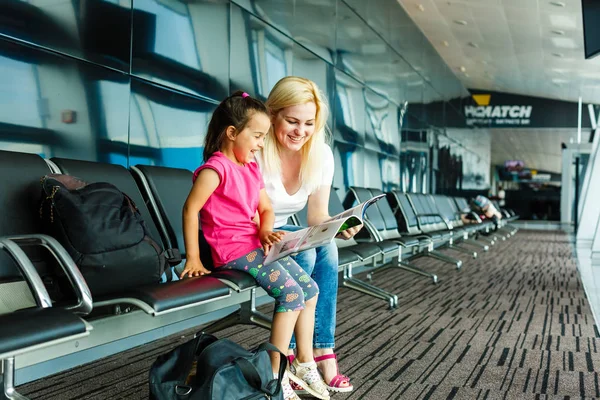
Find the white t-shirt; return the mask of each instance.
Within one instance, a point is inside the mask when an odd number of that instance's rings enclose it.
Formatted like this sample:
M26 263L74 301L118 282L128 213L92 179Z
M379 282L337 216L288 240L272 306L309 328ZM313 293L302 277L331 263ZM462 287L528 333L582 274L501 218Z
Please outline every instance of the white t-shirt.
M292 195L288 194L282 182L281 176L267 176L264 174L262 156L258 153L256 160L263 174L265 188L270 199L274 210L275 216L274 228L278 228L286 224L289 217L301 210L305 207L309 197L312 193L308 189L306 184L302 185L298 191ZM326 144L323 153L321 186L331 186L333 181L334 167L334 158L331 148Z

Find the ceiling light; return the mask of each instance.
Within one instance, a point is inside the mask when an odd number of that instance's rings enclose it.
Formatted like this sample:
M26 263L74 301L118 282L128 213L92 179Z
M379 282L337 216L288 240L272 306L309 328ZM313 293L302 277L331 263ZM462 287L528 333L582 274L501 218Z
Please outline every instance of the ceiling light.
M575 15L568 15L553 14L549 15L550 23L554 28L561 29L577 29L577 21Z
M461 72L465 73L466 71L466 67L462 66L459 67L461 68L459 68Z
M576 49L577 45L573 39L569 38L552 38L551 40L554 45L555 46L559 48Z
M463 20L454 20L454 24L455 23L459 25L463 25L464 26L468 24L467 21Z
M424 8L423 4L418 4L418 6L417 6L420 11L423 12L425 11L425 6Z
M471 47L475 48L479 48L479 45L473 42L469 42L468 45Z
M558 58L562 58L563 56L563 54L561 53L552 53L553 56Z
M566 4L564 2L558 1L550 1L549 4L550 4L557 7L565 7Z
M446 47L449 47L449 42L445 40L441 43Z
M553 33L553 34L561 36L565 34L565 32L561 30L552 30L551 33Z

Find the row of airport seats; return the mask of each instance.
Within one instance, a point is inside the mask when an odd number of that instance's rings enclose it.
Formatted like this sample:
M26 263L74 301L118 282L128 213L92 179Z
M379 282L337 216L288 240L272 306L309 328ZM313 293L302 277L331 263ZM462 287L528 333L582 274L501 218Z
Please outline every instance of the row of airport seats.
M377 202L366 210L364 229L355 238L348 240L336 239L339 250L339 268L344 272L341 285L387 301L390 308L398 307L398 295L389 292L353 275L353 268L362 266L372 268L366 277L371 278L374 272L384 268L396 268L428 277L435 283L439 282L438 276L421 268L413 262L420 257L431 257L451 264L460 270L463 264L462 260L440 251L447 248L476 258L479 251L486 251L499 240L506 240L518 231L507 223L519 217L513 214L501 220L497 229L490 220L482 220L480 216L469 211L467 200L461 197L452 198L447 196L392 191L385 194L386 198ZM352 186L341 203L335 192L330 196L329 209L331 214L336 214L383 193L380 189L356 187ZM302 226L307 226L306 213L302 212L294 216L295 222ZM460 216L471 213L474 223L465 224Z
M239 271L215 271L208 276L155 284L135 288L109 296L93 297L74 262L56 240L41 233L37 211L41 200L40 178L50 173L70 174L89 182L110 182L129 195L137 205L153 237L159 239L165 251L178 249L185 259L181 211L192 184L192 172L184 169L138 165L129 169L117 165L59 158L44 159L34 154L0 151L0 183L3 189L0 195L0 347L3 391L0 399L24 399L14 388L15 359L29 365L50 360L191 319L215 311L236 306L236 311L205 328L206 332L214 332L236 324L253 324L269 329L271 318L256 311L256 298L266 295L250 275ZM349 288L386 300L391 308L397 305L398 297L352 275L354 266L395 267L428 276L436 282L438 278L411 263L416 257L429 256L453 263L460 269L462 262L438 251L443 246L457 248L469 243L485 248L500 236L508 236L515 231L506 227L488 237L486 245L476 238L479 232L489 229L489 222L459 228L459 207L443 196L445 204L441 207L437 197L393 192L368 210L364 233L356 239L338 242L340 249L340 269L343 273L342 284ZM69 279L72 293L55 295L49 283L58 267ZM344 202L348 206L382 192L375 189L351 188ZM329 208L333 215L344 210L344 206L333 192ZM306 224L306 215L299 212L290 222ZM210 252L203 248L203 262L210 265Z

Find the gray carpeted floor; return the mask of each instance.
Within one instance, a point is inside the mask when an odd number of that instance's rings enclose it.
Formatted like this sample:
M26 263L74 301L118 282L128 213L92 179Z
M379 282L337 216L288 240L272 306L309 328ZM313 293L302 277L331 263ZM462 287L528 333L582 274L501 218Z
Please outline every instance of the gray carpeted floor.
M468 260L464 254L443 250L466 261L461 272L449 265L432 259L420 259L415 263L438 274L441 283L434 285L426 279L404 271L390 269L374 274L374 283L400 296L400 308L389 312L384 302L343 288L339 291L337 347L342 372L349 374L356 389L352 394L334 395L336 399L504 399L600 398L598 339L599 335L586 299L567 236L559 232L522 231L507 242L502 242L476 260ZM193 331L152 343L79 368L22 386L22 393L34 399L144 399L148 397L147 370L157 356L189 338ZM245 346L252 347L267 339L268 331L259 328L238 326L221 332L217 336L228 337Z

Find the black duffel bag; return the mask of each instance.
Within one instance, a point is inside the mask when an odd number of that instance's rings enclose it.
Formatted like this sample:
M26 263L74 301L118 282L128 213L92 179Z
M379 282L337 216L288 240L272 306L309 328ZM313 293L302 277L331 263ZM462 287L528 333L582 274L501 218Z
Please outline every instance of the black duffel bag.
M281 381L287 365L287 357L270 343L263 343L253 350L247 350L228 339L218 339L211 334L196 334L195 338L158 357L150 369L150 400L239 400L264 399L283 400L283 391ZM274 379L268 351L277 351L280 355L279 379ZM187 379L196 360L196 374L191 379Z
M163 272L167 271L167 278L171 278L170 262L177 264L178 253L170 257L151 236L139 211L131 198L110 183L87 183L73 176L58 174L43 176L41 181L43 194L39 212L42 223L47 233L56 238L65 248L80 270L93 296L104 295L118 292L138 286L160 282ZM59 269L57 273L59 278L66 279Z

